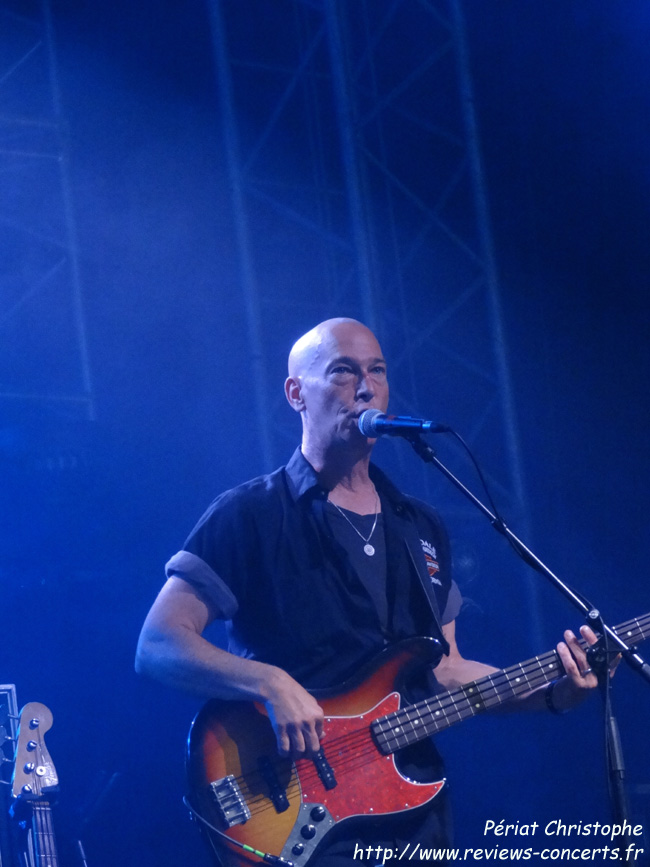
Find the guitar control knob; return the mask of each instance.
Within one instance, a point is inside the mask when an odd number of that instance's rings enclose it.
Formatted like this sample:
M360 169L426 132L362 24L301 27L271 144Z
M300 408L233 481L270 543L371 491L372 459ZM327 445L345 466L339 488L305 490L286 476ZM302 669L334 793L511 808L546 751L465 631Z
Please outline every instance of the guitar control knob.
M292 854L295 856L299 856L303 854L304 850L304 844L300 843L296 843L292 848Z
M311 819L316 822L319 822L325 819L327 813L325 809L322 805L317 805L311 810L310 815Z
M30 729L35 729L39 727L40 722L38 718L34 718L30 720L29 725Z
M31 740L27 743L26 747L28 751L32 751L36 750L37 746L36 742L32 740Z
M33 790L31 785L24 785L22 788L22 792L25 794L31 794Z
M302 827L300 832L302 837L307 840L311 839L315 836L316 832L315 826L311 824L307 824Z
M36 766L35 767L35 763L31 762L29 762L24 765L24 770L26 773L30 773L34 771Z

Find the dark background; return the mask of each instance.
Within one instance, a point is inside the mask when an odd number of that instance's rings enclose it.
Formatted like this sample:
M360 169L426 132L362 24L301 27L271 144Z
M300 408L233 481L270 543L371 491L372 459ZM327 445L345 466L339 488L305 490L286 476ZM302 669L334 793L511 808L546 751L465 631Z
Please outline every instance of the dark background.
M67 0L54 5L54 23L96 412L93 424L71 423L22 404L7 407L2 433L4 551L0 568L1 681L16 683L20 701L44 701L56 720L48 742L62 782L56 820L67 859L70 838L83 836L90 865L203 863L203 852L182 806L184 736L198 702L135 678L132 659L140 625L162 580L162 567L215 493L264 470L252 424L254 371L248 346L206 8L197 0L175 4ZM645 2L469 0L463 4L500 285L507 356L512 382L531 537L541 558L590 596L613 624L647 610L648 364L649 89L647 55L650 9ZM569 717L478 719L440 738L454 795L458 843L481 847L485 820L603 820L607 815L598 702L595 698ZM471 541L464 538L455 494L440 486L439 506L449 511L463 593L470 601L458 624L461 651L502 666L550 648L564 626L580 624L568 605L543 586L534 597L508 549L478 523ZM634 815L647 824L650 771L645 741L650 704L646 688L626 670L615 677L615 704L626 752ZM269 293L286 278L297 287L285 322L266 335L266 382L280 389L289 342L313 325L318 284L301 283L302 251L294 250L292 275L284 271L292 237L272 238L285 252L265 275ZM231 4L228 12L254 48L281 38L276 19L282 4ZM460 386L441 410L434 380L422 416L443 416L463 433L471 422L472 398ZM423 470L382 442L377 461L398 470L407 463L411 489L418 487ZM289 456L300 427L287 406L279 416ZM285 178L301 160L288 139L274 169ZM508 471L488 442L478 456L496 480ZM323 317L359 311L320 297ZM26 363L20 346L4 344L14 366ZM264 224L253 241L264 246L273 227ZM476 327L470 310L460 330ZM522 600L537 598L535 613ZM542 635L532 625L541 612Z

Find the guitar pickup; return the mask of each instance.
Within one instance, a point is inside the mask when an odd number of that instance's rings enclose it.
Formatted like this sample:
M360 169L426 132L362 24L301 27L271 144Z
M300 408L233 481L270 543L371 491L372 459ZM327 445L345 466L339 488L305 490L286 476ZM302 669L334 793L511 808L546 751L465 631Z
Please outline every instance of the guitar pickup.
M268 756L263 756L258 759L258 766L261 774L269 789L269 794L277 813L285 812L290 806L285 790L282 786L272 763Z
M228 775L221 779L210 783L210 789L214 798L219 815L228 828L239 824L243 824L252 817L234 775Z
M322 749L320 749L314 756L313 761L320 779L325 789L330 790L337 786L337 781L333 770L330 764L326 758Z

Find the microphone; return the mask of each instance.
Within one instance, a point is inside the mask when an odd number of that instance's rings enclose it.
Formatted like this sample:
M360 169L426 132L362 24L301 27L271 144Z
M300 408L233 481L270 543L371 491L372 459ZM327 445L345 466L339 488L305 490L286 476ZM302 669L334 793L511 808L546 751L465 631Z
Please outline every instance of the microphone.
M362 435L371 438L376 438L383 435L403 436L417 432L443 433L451 430L448 426L429 421L408 416L401 416L387 415L376 409L370 409L361 413L358 419L358 427Z

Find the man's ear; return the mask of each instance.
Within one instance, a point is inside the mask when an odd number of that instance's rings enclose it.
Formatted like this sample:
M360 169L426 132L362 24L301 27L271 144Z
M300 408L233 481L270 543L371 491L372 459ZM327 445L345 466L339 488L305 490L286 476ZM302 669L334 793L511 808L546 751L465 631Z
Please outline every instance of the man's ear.
M295 411L299 412L304 409L304 402L302 398L302 389L300 381L298 377L289 376L285 382L285 394L289 403Z

